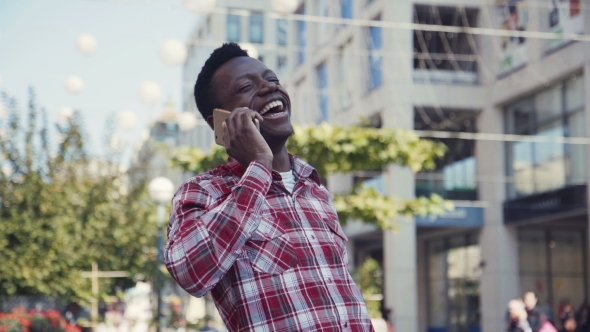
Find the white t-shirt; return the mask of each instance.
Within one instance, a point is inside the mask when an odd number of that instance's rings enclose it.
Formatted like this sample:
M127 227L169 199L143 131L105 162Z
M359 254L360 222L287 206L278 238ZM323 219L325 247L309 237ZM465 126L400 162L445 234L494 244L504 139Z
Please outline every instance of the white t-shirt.
M287 190L291 193L292 193L294 188L295 182L295 177L293 172L292 170L288 172L279 172L282 178L283 185L284 185Z

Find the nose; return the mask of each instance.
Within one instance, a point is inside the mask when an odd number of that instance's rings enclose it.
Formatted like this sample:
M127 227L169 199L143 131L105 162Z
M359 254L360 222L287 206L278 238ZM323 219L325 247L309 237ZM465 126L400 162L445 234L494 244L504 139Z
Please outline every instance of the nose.
M267 94L270 93L277 91L278 87L276 83L272 82L269 82L263 79L258 92L258 95L262 96Z

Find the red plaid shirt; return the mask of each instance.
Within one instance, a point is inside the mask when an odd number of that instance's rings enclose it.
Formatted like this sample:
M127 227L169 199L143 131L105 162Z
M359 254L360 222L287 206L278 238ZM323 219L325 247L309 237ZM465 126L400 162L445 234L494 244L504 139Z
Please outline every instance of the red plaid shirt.
M230 331L373 331L363 298L347 269L346 238L340 226L330 193L321 184L316 170L298 158L291 156L291 165L297 180L292 195L284 187L279 173L268 169L255 161L246 169L230 157L227 164L193 178L179 188L173 200L168 230L169 240L165 249L166 267L179 285L192 295L200 297L210 291L220 313Z

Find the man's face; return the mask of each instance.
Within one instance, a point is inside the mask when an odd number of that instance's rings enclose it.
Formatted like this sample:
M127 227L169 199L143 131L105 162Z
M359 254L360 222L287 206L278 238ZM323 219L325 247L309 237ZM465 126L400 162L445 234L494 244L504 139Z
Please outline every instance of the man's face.
M261 114L264 120L260 125L260 132L267 142L271 143L285 141L293 134L293 128L290 121L291 107L289 95L280 84L276 74L259 61L249 57L237 57L227 62L216 71L212 80L212 87L222 108L231 111L240 107L247 107Z
M533 309L536 305L538 300L535 294L531 292L527 292L524 297L524 301L528 309Z

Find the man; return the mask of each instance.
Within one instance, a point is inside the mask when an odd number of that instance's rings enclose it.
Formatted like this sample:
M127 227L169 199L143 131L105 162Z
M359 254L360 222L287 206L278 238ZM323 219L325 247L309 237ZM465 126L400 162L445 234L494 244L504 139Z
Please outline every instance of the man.
M166 265L172 276L187 292L200 297L210 292L229 331L373 331L363 298L347 270L346 238L340 226L330 193L321 183L317 171L297 157L288 154L285 144L294 131L290 122L291 106L289 96L274 73L257 60L249 57L237 44L229 43L215 50L205 64L195 84L195 98L198 109L213 129L212 112L214 108L230 109L231 113L223 125L223 138L229 158L227 164L193 178L179 188L173 200L168 232L169 240L165 250ZM254 117L260 121L260 132L253 123Z
M541 309L537 306L538 300L537 296L534 292L530 291L524 294L524 298L525 308L527 315L527 319L531 328L533 332L538 332L541 328L543 324L544 320L543 313Z

